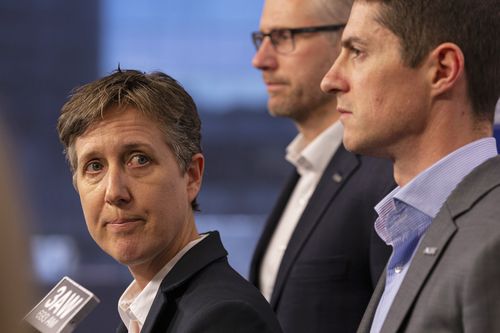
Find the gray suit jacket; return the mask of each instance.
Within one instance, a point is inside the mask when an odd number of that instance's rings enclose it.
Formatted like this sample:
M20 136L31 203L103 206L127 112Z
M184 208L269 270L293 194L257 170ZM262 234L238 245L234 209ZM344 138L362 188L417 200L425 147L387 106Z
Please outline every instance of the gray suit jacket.
M393 302L381 331L385 333L394 332L468 332L472 333L493 332L500 332L500 156L487 161L472 171L455 189L445 203L421 241L405 278ZM384 289L385 273L379 281L357 333L369 332L376 308Z

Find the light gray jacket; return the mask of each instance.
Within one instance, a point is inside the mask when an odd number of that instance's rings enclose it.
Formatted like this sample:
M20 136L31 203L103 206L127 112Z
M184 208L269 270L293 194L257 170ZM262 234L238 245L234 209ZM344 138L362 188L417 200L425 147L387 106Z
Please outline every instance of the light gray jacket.
M403 332L414 333L433 332L465 332L469 333L500 332L500 157L498 156L485 162L472 171L455 189L445 203L422 239L404 280L393 302L381 331L382 333ZM376 308L384 289L385 275L384 273L376 288L357 332L362 333L369 332Z

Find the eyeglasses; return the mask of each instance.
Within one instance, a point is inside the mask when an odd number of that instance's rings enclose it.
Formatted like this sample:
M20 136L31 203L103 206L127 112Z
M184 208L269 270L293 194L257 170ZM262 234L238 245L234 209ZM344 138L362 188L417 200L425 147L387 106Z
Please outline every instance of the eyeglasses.
M313 27L294 28L272 29L269 33L265 33L258 31L251 34L253 43L257 51L258 51L262 44L265 37L269 37L274 48L276 52L283 54L292 52L295 48L294 37L296 34L321 32L328 31L337 31L345 27L345 24L338 24L336 25L329 25Z

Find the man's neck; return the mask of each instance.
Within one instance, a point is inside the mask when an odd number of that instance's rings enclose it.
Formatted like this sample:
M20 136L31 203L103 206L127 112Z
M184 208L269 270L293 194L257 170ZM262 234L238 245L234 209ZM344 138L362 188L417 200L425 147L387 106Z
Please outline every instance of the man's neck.
M389 157L394 162L394 179L399 186L405 185L423 171L454 151L470 143L483 138L492 136L493 130L491 122L487 120L480 120L476 118L469 104L465 99L455 102L448 100L441 99L431 103L431 109L428 113L428 118L421 129L412 135L407 134L403 140L395 141L394 146L389 148L387 152Z
M393 161L394 165L394 179L399 186L405 185L422 172L446 156L458 149L470 143L483 138L492 136L484 132L472 132L466 135L458 129L454 134L445 136L441 135L433 140L427 141L423 139L418 143L414 142L401 149L398 153L394 155Z
M310 143L324 131L328 128L340 118L340 113L336 112L333 106L333 111L322 114L318 117L313 111L308 118L301 121L295 121L295 124L298 130L302 135L306 144Z

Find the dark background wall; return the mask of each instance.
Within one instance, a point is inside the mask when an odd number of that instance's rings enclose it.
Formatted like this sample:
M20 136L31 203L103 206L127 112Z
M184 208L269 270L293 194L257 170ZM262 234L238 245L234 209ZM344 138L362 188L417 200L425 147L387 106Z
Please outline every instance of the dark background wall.
M289 170L289 166L283 159L285 147L296 133L290 122L268 116L265 105L266 97L259 73L250 66L253 50L249 36L250 31L257 29L262 1L235 0L183 1L152 0L143 2L128 0L100 0L74 1L52 0L1 0L0 5L0 118L5 122L15 145L15 155L8 161L22 176L19 186L24 189L27 210L32 218L29 222L34 267L41 295L64 275L68 275L95 293L102 302L76 332L112 332L119 320L116 305L119 296L131 280L129 272L99 250L87 233L77 196L71 185L71 178L58 141L55 126L60 108L73 88L110 72L120 63L121 67L164 71L176 77L195 96L203 123L203 147L207 159L205 179L200 197L202 212L196 217L200 231L219 229L230 254L230 263L243 275L247 274L250 256L263 223ZM0 221L13 224L17 221Z
M31 217L29 226L36 279L40 286L40 295L46 292L64 275L68 275L92 291L101 299L101 303L76 332L112 332L119 321L116 305L119 296L131 280L129 272L100 251L88 235L81 212L78 197L71 184L71 177L64 159L55 128L59 110L72 89L108 73L120 63L121 67L164 71L179 79L197 100L203 124L203 147L207 160L203 189L199 199L203 211L196 217L200 231L219 229L230 254L230 261L243 275L247 274L249 259L262 224L288 171L288 165L283 160L284 148L295 132L290 123L268 117L265 105L265 95L258 72L251 68L250 61L253 51L248 32L257 28L260 3L239 14L233 1L214 1L210 10L200 7L200 3L151 1L144 4L144 11L137 10L137 2L125 1L2 0L0 6L0 117L6 124L16 153L10 161L22 176L20 182L25 194L25 206Z

